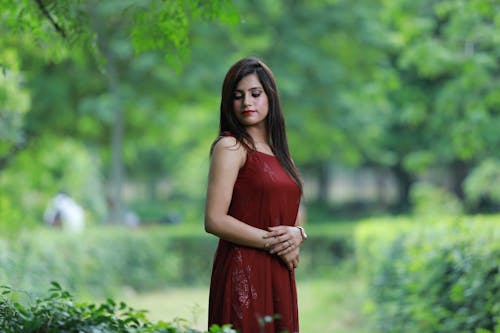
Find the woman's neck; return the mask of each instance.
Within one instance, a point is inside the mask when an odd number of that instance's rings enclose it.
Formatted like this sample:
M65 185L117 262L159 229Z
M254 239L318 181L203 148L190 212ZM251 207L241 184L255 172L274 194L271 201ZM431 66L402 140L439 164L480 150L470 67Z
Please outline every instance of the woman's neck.
M249 127L246 129L247 133L251 136L255 144L264 144L268 145L269 141L267 131L265 128L261 127Z

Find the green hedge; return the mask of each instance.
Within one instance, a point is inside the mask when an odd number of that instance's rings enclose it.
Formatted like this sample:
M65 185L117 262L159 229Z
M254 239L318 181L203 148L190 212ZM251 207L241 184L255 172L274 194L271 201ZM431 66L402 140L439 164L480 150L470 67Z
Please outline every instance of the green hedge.
M79 234L70 234L43 228L30 230L6 239L0 238L0 284L7 284L17 289L38 293L45 291L45 287L52 281L56 281L72 292L97 296L113 296L122 288L131 288L137 291L150 291L170 286L199 284L209 285L213 257L217 243L216 237L204 233L202 227L198 228L187 226L157 226L134 229L119 227L96 227ZM353 254L352 235L317 235L313 233L303 247L297 276L304 278L314 276L316 272L321 272L323 267L332 267Z
M205 273L211 269L212 258L216 243L215 238L207 235L170 235L171 229L164 227L141 229L130 229L118 227L103 227L88 230L80 234L71 234L59 232L55 230L38 229L23 233L9 240L0 239L0 281L15 288L37 293L43 291L50 281L57 281L70 291L85 294L111 296L122 287L132 288L137 291L152 290L171 285L191 283L209 283L209 276Z
M463 217L434 222L418 221L403 219L392 221L373 220L359 225L356 231L356 253L361 271L366 274L370 282L370 293L371 303L366 307L373 316L376 327L380 332L500 332L500 217Z

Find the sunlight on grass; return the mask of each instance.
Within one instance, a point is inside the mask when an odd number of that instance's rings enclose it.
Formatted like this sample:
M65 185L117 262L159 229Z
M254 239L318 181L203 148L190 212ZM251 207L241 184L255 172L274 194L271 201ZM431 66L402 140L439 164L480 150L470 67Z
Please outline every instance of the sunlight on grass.
M181 318L185 319L190 323L192 327L201 330L206 329L208 313L208 287L201 287L181 287L173 289L167 289L152 293L145 293L137 294L129 293L121 297L126 303L135 309L147 310L147 318L154 322L160 321L172 321L177 318Z
M300 319L301 332L306 333L328 332L335 333L360 333L365 332L361 311L363 300L364 290L362 281L354 275L342 273L337 276L332 272L331 276L327 276L317 279L298 281L298 288ZM184 287L164 290L159 292L143 294L130 294L119 297L135 309L143 309L148 311L147 316L151 321L172 321L178 317L186 319L193 327L201 330L206 329L208 296L208 287L197 287L190 288Z
M364 289L363 282L358 278L354 276L333 276L324 278L298 282L298 290L301 332L306 333L324 332L339 333L363 333L365 324L363 320L362 309L364 298Z

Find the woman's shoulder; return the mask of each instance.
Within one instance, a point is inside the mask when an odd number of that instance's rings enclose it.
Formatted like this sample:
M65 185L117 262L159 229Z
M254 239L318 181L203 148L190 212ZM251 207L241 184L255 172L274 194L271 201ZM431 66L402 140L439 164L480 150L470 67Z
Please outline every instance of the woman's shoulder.
M242 165L246 159L246 149L235 137L231 136L225 136L225 135L217 138L212 147L212 155L220 158L227 159L225 158L234 159L238 159Z
M242 146L239 142L234 136L228 135L224 135L217 138L214 144L214 147L221 147L225 149L235 149Z

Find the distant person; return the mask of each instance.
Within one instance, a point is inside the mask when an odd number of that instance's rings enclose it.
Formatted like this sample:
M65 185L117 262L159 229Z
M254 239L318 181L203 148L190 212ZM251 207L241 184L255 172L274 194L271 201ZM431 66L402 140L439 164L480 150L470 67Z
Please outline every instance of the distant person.
M84 209L79 205L65 192L59 192L51 201L45 211L44 218L45 223L51 226L60 228L64 230L73 231L81 231L84 227Z
M261 60L254 58L244 58L233 65L226 74L222 88L219 137L212 144L205 213L205 230L220 238L214 261L210 287L209 306L209 324L230 324L241 333L270 333L286 331L290 333L299 333L297 296L294 271L299 261L299 247L307 237L298 217L302 191L301 180L291 158L286 137L284 120L277 88L272 72Z
M133 211L129 210L126 210L124 214L124 221L126 226L130 227L135 228L139 227L141 222L140 219L139 215Z

